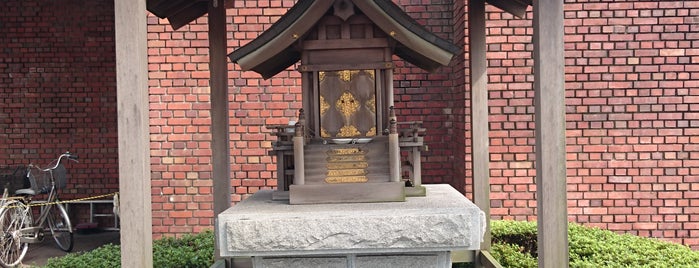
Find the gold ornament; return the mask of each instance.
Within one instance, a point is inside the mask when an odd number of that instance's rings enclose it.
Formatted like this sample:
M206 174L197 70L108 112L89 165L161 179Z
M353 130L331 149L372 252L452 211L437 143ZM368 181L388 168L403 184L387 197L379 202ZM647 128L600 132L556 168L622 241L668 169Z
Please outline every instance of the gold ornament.
M371 111L375 114L376 112L376 98L375 94L373 94L371 99L366 102L366 104Z
M324 182L333 184L342 183L363 183L368 182L368 178L365 176L349 176L347 177L329 177L324 180L326 181Z
M354 96L354 95L349 92L345 91L341 96L336 103L336 107L341 113L347 117L348 117L355 113L358 109L360 105Z
M366 134L367 137L372 137L376 135L376 127L372 127Z
M337 135L339 137L353 137L360 136L361 134L355 126L350 125L346 125L342 127Z

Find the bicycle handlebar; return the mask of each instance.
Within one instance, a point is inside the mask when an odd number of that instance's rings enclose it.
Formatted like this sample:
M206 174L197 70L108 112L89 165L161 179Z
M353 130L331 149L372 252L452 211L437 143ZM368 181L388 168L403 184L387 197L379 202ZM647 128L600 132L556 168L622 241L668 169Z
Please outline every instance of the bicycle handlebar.
M78 156L70 153L71 152L66 151L66 152L62 154L55 160L55 164L45 169L40 169L43 171L47 171L56 169L60 164L63 158L66 158L75 162L78 162Z

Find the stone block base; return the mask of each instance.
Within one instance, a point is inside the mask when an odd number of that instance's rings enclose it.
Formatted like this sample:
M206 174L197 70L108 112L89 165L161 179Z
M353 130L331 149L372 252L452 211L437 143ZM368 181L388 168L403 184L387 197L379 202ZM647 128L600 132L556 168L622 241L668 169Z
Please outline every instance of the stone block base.
M303 264L296 267L331 267L338 265L345 267L401 267L400 262L412 263L411 267L450 267L449 255L452 250L478 250L484 233L485 216L481 210L449 185L425 185L426 197L408 197L405 202L297 205L291 205L284 201L272 201L272 191L261 191L219 215L217 233L221 257L252 257L256 267L283 267L274 265L281 263L285 267L293 267L296 263ZM414 265L416 263L434 263L438 266ZM389 266L377 265L385 261Z

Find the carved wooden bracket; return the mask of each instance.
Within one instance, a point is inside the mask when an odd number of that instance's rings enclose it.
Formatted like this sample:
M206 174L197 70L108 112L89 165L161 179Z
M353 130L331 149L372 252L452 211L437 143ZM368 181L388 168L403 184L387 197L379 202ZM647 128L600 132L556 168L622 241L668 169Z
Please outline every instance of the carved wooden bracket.
M334 7L334 15L340 18L345 21L354 14L354 4L349 0L336 0L333 7Z

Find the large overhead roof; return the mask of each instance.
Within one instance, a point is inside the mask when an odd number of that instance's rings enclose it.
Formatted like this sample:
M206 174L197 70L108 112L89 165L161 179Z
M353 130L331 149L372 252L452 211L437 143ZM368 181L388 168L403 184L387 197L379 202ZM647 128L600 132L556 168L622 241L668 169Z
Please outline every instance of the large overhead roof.
M253 70L268 78L292 65L300 59L300 53L294 50L291 44L296 41L282 34L291 30L304 33L323 15L324 11L318 14L319 10L332 7L333 0L299 0L292 8L266 31L253 41L229 54L229 58L233 61L239 63L244 70ZM442 65L447 65L453 54L457 53L459 49L449 42L434 35L415 21L391 0L353 0L356 6L385 32L389 33L393 32L398 34L392 36L397 42L395 54L407 61L421 68L432 71ZM173 28L177 29L208 13L208 5L210 0L147 0L147 10L161 18L167 18ZM521 17L525 15L528 6L532 5L532 0L487 0L485 1L512 14ZM233 0L216 0L224 4L226 8L233 8ZM277 46L271 47L269 42L277 42ZM313 6L314 11L308 14Z
M193 21L207 13L207 5L210 0L147 0L147 10L161 18L167 18L173 28L177 29ZM489 3L519 17L523 17L528 6L532 4L532 0L485 0ZM218 0L224 2L225 8L234 8L233 0Z

